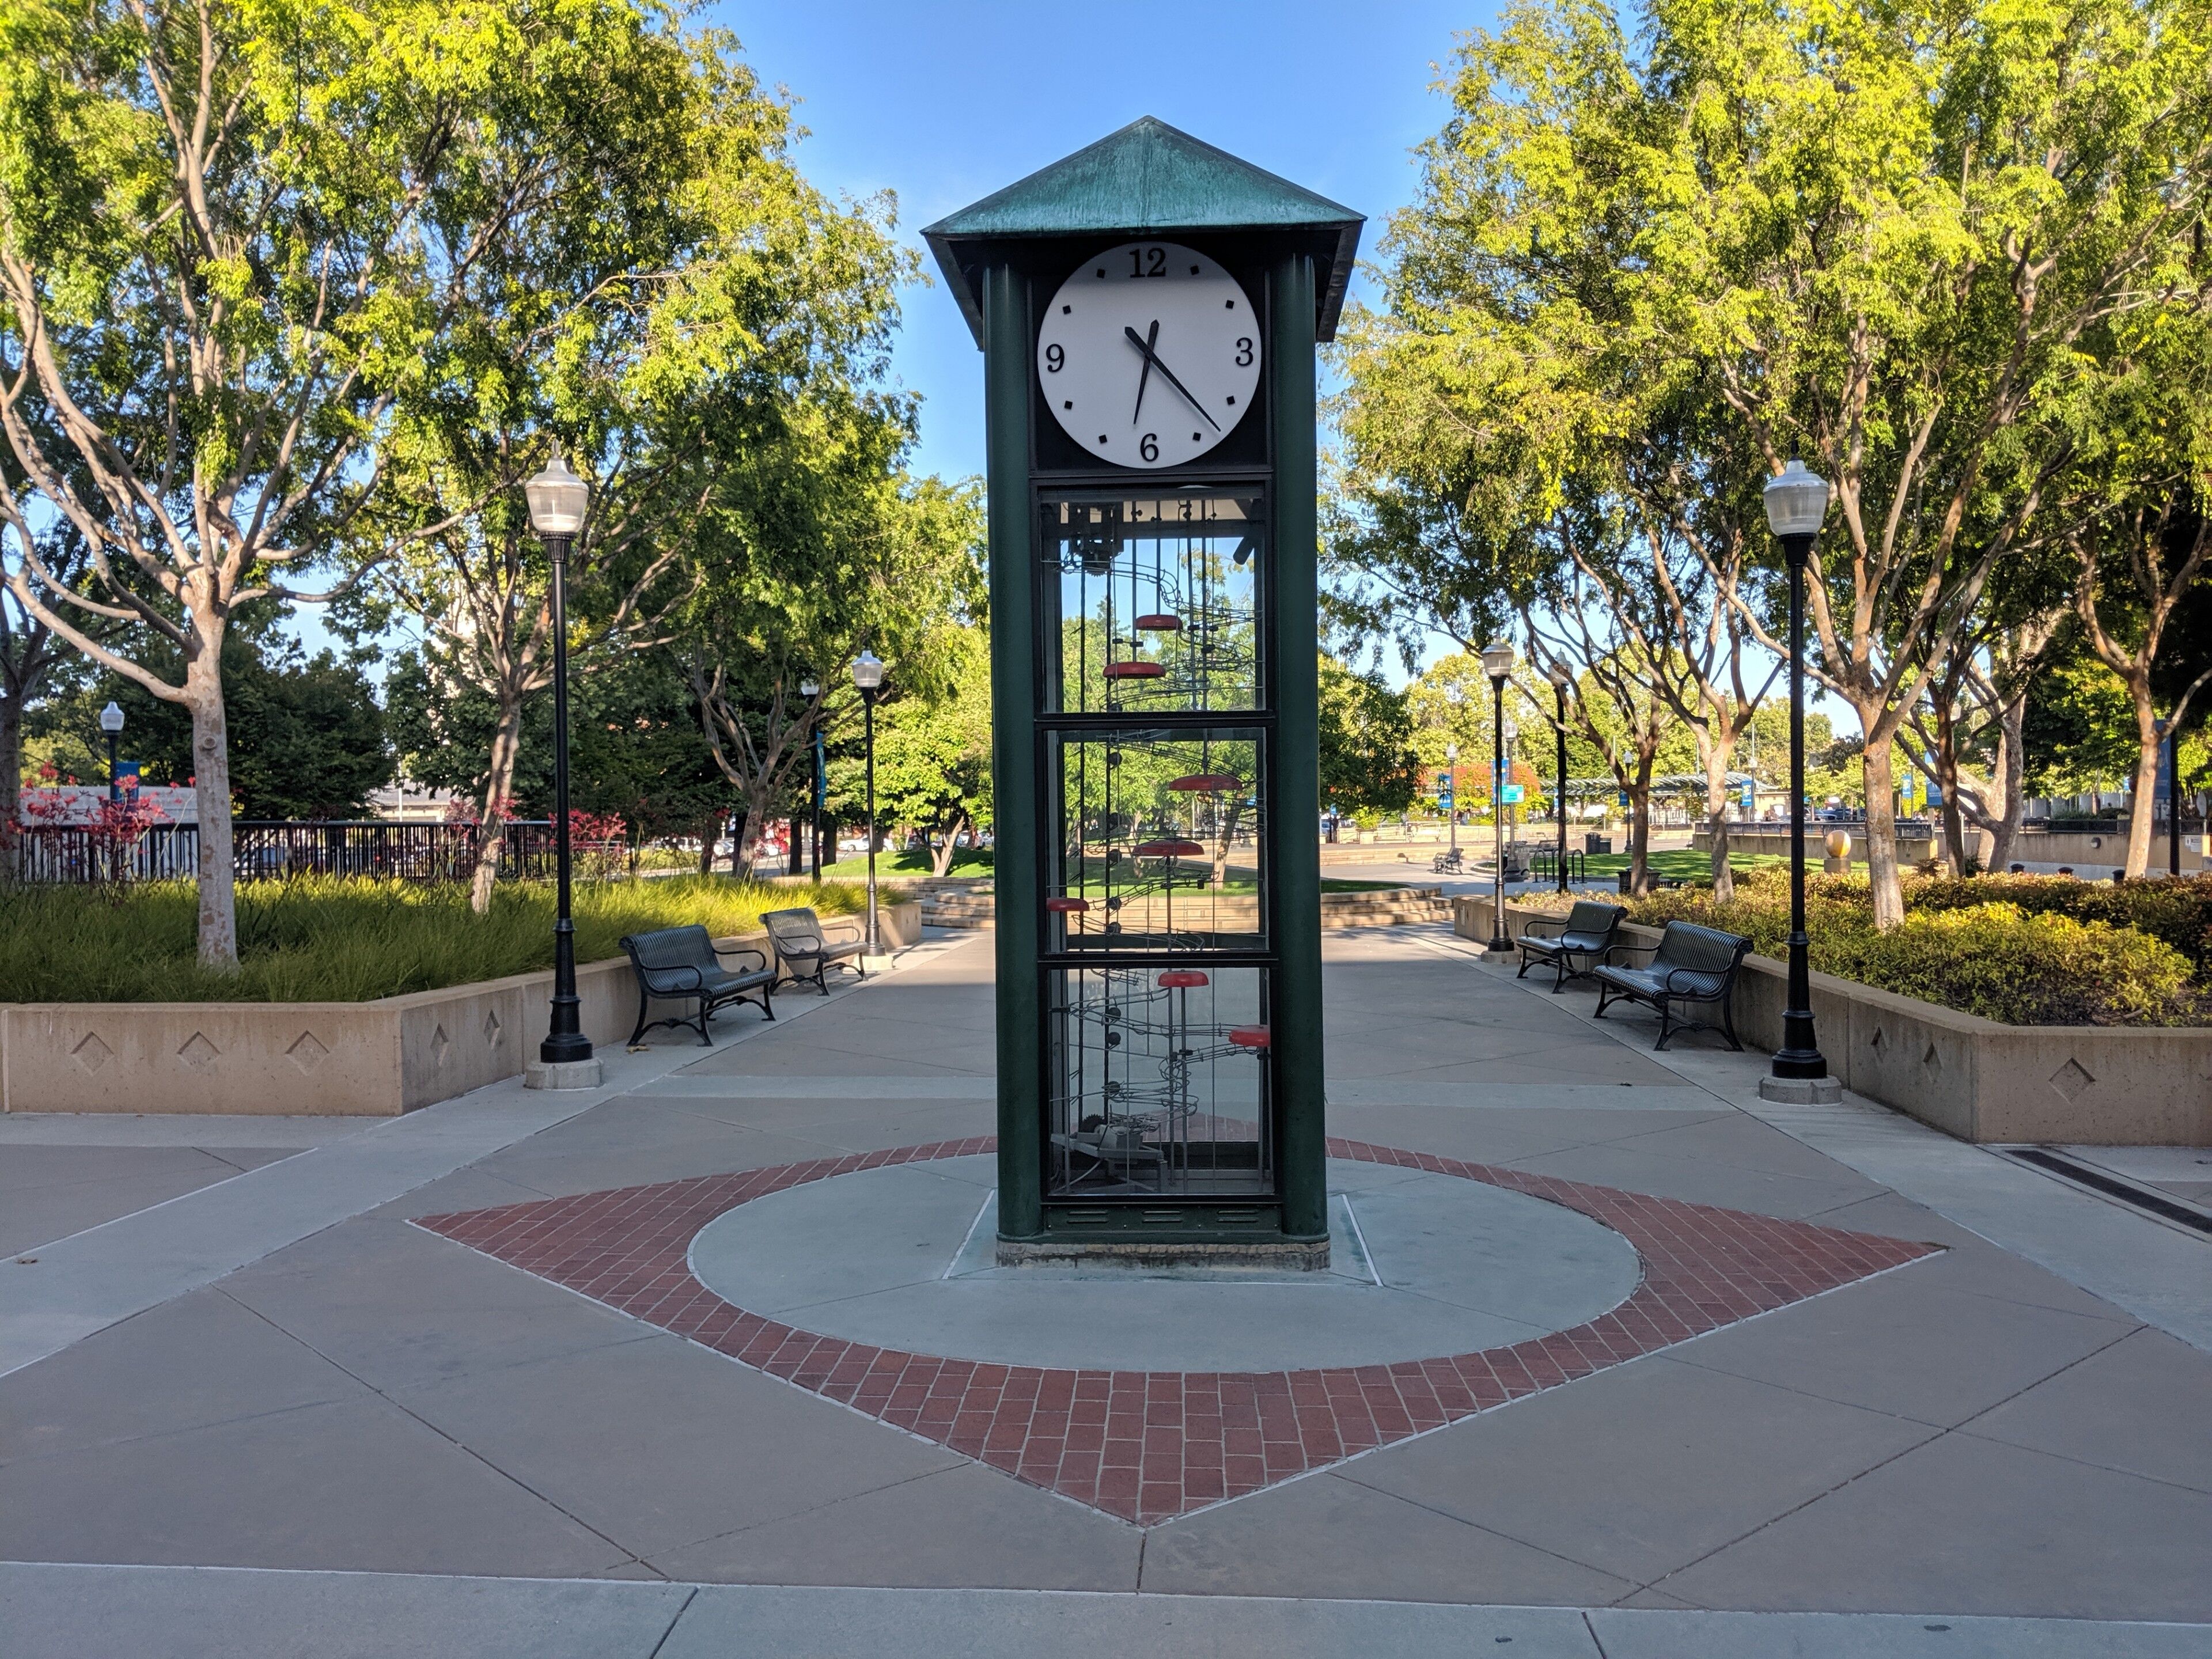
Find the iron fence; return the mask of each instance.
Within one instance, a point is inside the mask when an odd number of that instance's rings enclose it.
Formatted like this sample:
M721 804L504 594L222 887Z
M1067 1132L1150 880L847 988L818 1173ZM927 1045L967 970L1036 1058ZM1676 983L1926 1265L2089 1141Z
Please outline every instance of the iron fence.
M410 823L377 820L314 822L240 819L234 822L234 872L238 879L295 879L309 876L357 877L429 883L466 881L473 869L475 825L466 823ZM152 826L125 842L91 826L24 827L14 851L18 878L27 883L56 884L192 878L199 853L197 824L163 823ZM511 821L504 825L497 867L501 879L549 879L555 873L555 836L550 821ZM573 866L581 878L606 877L626 871L627 847L618 842L572 842Z

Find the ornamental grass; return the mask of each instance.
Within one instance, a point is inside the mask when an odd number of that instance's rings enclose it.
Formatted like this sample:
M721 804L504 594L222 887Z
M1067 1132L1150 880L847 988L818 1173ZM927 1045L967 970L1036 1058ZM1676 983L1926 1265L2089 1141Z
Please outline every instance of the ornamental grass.
M1810 966L1817 971L2011 1024L2172 1026L2212 1024L2212 984L2205 975L2204 907L2212 905L2212 883L2133 883L2106 888L2063 878L1996 878L1912 879L1905 882L1906 917L1887 933L1874 928L1870 891L1864 878L1808 874L1807 916ZM1653 927L1679 919L1749 936L1759 955L1785 957L1790 909L1786 866L1738 875L1735 898L1718 902L1710 887L1673 889L1626 901L1631 920ZM2194 894L2154 892L2167 885L2199 890ZM2177 948L2176 939L2193 939L2195 951Z
M239 884L240 971L228 975L202 969L195 958L197 891L191 882L149 883L112 889L42 886L0 889L0 1002L357 1001L487 981L551 968L555 897L550 883L501 883L487 915L471 914L465 886L338 878ZM850 887L769 885L697 875L659 879L578 882L572 903L580 963L618 957L623 934L698 922L717 938L757 931L763 911L806 904L826 915L864 908L865 892Z

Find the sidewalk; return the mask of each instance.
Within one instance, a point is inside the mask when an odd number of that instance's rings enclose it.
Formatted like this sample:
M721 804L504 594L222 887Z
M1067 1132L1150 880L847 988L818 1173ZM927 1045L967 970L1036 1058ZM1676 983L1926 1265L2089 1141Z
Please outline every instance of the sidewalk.
M743 1364L694 1338L417 1224L416 1219L758 1170L842 1168L993 1133L990 937L937 939L863 989L781 1000L776 1025L725 1016L711 1052L673 1042L617 1062L605 1095L552 1107L497 1089L303 1151L271 1131L140 1120L134 1146L112 1125L0 1121L0 1190L32 1194L24 1213L107 1223L65 1240L15 1233L0 1333L32 1361L0 1379L0 1561L75 1565L0 1567L0 1622L21 1653L598 1653L779 1652L1462 1653L1512 1635L1516 1654L2190 1654L2212 1644L2212 1248L1861 1104L1791 1113L1756 1102L1756 1061L1697 1048L1654 1057L1648 1029L1511 981L1437 927L1328 936L1330 1133L1350 1142L1479 1165L1522 1185L1549 1182L1940 1247L1939 1252L1165 1522L1139 1526L827 1397L792 1368ZM78 1304L25 1287L49 1267L98 1291L85 1332L52 1324ZM184 1159L148 1171L148 1148L258 1165L168 1197L209 1171Z

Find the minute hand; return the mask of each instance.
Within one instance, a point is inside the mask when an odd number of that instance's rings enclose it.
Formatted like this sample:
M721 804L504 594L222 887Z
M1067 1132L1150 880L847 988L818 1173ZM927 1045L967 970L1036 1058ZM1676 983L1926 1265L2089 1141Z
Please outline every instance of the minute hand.
M1159 357L1153 347L1132 327L1125 325L1125 337L1145 357L1149 367L1157 369L1164 377L1217 432L1220 430L1218 423Z

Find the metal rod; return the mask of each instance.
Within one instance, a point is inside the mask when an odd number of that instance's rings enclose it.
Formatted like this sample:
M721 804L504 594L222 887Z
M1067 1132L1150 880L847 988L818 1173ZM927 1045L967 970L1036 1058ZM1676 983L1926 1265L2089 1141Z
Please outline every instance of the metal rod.
M568 538L546 538L551 563L551 621L554 650L555 730L555 822L557 916L555 930L555 978L549 1034L541 1044L540 1059L550 1065L592 1060L593 1045L580 1033L580 1003L576 988L572 913L568 684L568 662L565 623L565 564L570 544Z
M863 691L866 742L866 784L867 824L867 867L868 955L879 956L878 925L877 842L873 714L877 693L870 690Z
M1790 651L1791 842L1791 927L1788 940L1789 959L1787 1003L1783 1017L1783 1045L1773 1056L1772 1074L1780 1079L1819 1079L1827 1076L1826 1064L1818 1048L1809 998L1808 941L1805 920L1805 784L1803 629L1805 566L1814 538L1809 535L1784 537L1784 545L1790 572Z
M2170 876L2178 878L2181 873L2182 798L2179 787L2179 734L2168 720L2165 738L2168 767L2169 854L2168 868Z
M1504 799L1505 770L1504 737L1503 696L1506 677L1498 675L1493 677L1493 768L1492 796L1495 851L1493 882L1493 933L1487 948L1493 953L1509 952L1512 948L1504 915L1504 886L1505 861L1504 814Z
M1564 682L1555 682L1556 721L1556 763L1559 782L1557 844L1558 850L1557 890L1564 894L1569 890L1567 870L1567 836L1568 765L1565 716L1565 687Z

